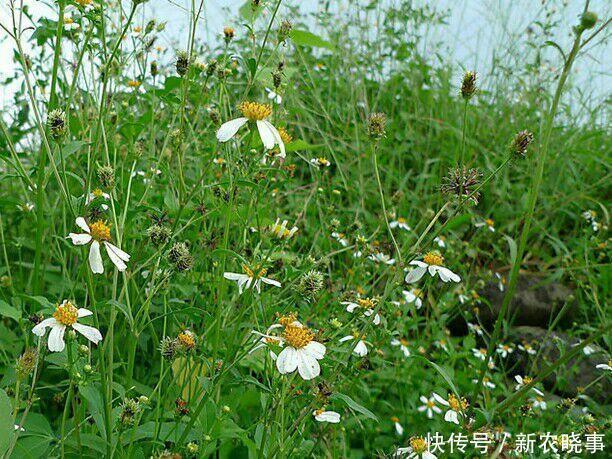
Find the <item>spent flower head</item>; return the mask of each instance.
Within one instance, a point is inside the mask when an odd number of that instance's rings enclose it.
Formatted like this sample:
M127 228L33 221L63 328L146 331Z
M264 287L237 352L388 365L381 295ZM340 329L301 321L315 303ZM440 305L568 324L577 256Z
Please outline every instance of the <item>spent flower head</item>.
M461 90L461 94L464 99L467 100L471 99L474 94L476 90L477 73L473 71L467 71L464 75L462 81Z
M527 152L529 146L533 141L534 137L532 133L526 130L524 130L517 133L514 137L510 145L510 149L513 154L520 158L524 158Z
M370 114L368 121L368 134L371 138L375 139L379 139L385 136L386 128L387 118L385 114L380 112Z
M443 183L440 187L440 190L445 194L453 196L460 201L466 198L474 204L477 204L479 200L480 194L477 190L481 180L482 174L475 168L457 167L450 170Z

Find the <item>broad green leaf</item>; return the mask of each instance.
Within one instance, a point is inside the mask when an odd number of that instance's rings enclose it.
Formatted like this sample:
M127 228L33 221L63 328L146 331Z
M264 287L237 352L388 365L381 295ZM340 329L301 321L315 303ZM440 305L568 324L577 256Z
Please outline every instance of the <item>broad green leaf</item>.
M291 31L290 36L293 42L298 45L317 47L321 47L333 50L335 49L331 43L312 33L307 31L299 30L295 29Z
M18 310L4 301L0 300L0 316L7 317L11 318L17 321L21 318L21 311Z

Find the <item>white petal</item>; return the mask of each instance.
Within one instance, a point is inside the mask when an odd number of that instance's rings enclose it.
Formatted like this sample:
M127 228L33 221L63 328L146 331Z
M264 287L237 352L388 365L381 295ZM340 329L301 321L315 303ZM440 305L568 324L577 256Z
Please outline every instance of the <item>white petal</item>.
M298 364L297 350L287 345L280 353L276 361L277 370L282 374L292 373L297 368Z
M272 149L275 144L275 138L273 132L269 129L269 124L264 121L259 120L256 122L260 137L265 148L266 149Z
M87 338L87 339L95 344L97 344L102 340L102 336L99 330L93 327L77 323L74 323L72 326L73 328Z
M396 431L399 436L402 436L404 431L403 427L399 422L395 422L395 427Z
M248 118L241 117L236 119L229 121L223 124L218 130L216 135L218 142L225 142L229 140L234 137L238 130L248 122Z
M277 287L281 287L281 283L275 280L263 277L260 279L266 284L272 285Z
M353 340L354 338L354 336L352 335L347 335L339 340L340 343L347 342L345 341Z
M83 245L87 244L91 241L92 237L90 234L84 233L70 233L67 237L71 239L72 243L75 245Z
M434 399L439 403L445 406L449 406L449 403L443 398L439 395L437 393L433 392L432 394Z
M367 347L364 341L360 340L355 347L353 351L357 356L363 357L367 355L368 351Z
M419 399L421 402L426 404L428 401L428 400L425 396L421 395L419 398Z
M127 253L120 249L116 246L108 242L105 242L105 245L110 246L110 247L115 254L122 260L126 262L130 260L131 256Z
M274 137L275 143L279 145L280 153L281 158L286 156L285 147L282 139L279 132L278 131L269 121L264 121L264 122Z
M444 416L445 421L454 423L458 425L459 424L458 417L457 413L456 412L452 410L448 410L445 414L445 418Z
M454 282L460 282L461 278L447 268L438 266L436 270L440 278L443 282L447 282L450 280Z
M91 233L90 229L85 220L83 217L77 217L75 221L76 225L78 226L87 233Z
M48 340L48 347L51 352L61 352L65 348L64 337L64 333L66 326L59 324L57 326L53 326L49 335Z
M412 283L416 282L422 278L425 273L427 268L423 266L418 266L418 267L414 269L407 274L405 278L405 282L408 283Z
M359 305L355 303L351 302L342 302L340 303L347 306L346 309L347 312L353 313L355 309L359 307Z
M42 336L46 333L46 328L49 327L59 326L58 321L57 323L56 319L51 317L52 318L49 318L45 319L35 326L32 330L33 333L38 336Z
M92 272L96 274L100 274L104 272L103 264L100 252L100 247L98 241L94 240L90 247L89 257L89 261Z
M78 312L78 318L86 317L92 315L93 313L93 312L87 309L83 308L79 308L77 312Z
M116 247L109 243L105 241L103 243L107 253L110 259L120 272L124 272L127 267L123 260L117 255L113 249L113 248L117 248Z
M305 346L304 350L310 354L313 358L318 359L322 359L326 353L326 349L325 345L315 341L311 341L307 346Z
M339 423L340 421L340 414L336 412L332 411L325 411L317 415L317 412L312 413L315 415L315 419L320 422Z
M298 359L298 363L297 367L300 375L304 380L310 380L316 377L320 374L320 367L318 362L315 358L310 356L308 353L303 351L303 348L296 351Z

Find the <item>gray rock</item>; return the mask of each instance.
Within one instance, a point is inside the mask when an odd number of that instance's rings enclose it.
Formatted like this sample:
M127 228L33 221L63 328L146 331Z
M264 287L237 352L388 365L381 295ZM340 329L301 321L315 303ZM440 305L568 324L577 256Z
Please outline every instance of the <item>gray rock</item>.
M529 325L547 328L557 316L565 304L569 302L557 326L569 325L577 316L577 304L573 294L573 290L557 282L547 282L542 279L531 276L521 276L518 280L515 294L509 306L506 317L510 319L512 324L518 326ZM498 317L503 301L505 292L500 291L497 282L489 282L479 293L483 301L479 308L479 314L483 325L490 327Z

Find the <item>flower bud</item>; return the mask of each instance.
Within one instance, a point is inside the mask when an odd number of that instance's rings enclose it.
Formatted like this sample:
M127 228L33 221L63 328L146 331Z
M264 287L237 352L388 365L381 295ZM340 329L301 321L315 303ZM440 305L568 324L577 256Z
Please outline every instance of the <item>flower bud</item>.
M580 27L584 30L591 29L594 27L598 20L598 15L590 11L586 11L581 17Z
M193 257L190 253L188 245L184 242L176 242L171 248L168 254L168 258L170 262L174 264L177 270L181 272L189 270L193 267L194 261Z
M89 355L89 347L86 345L82 344L78 346L77 350L80 355L85 356Z
M281 21L281 23L278 32L278 39L279 43L284 43L289 36L293 27L291 22L285 19L286 20Z
M515 155L519 157L524 158L527 152L528 147L532 142L534 138L533 134L526 130L524 130L517 133L513 139L510 145L510 149Z
M112 189L115 183L114 174L114 169L110 166L100 166L97 170L98 179L103 188L108 189Z
M159 74L159 70L157 61L152 61L150 65L150 70L151 76L155 77Z
M188 53L185 51L178 51L176 55L176 71L178 75L182 77L188 72L190 63L190 59Z
M465 100L469 100L474 94L476 90L477 73L473 71L467 71L464 75L462 82L461 89L461 95Z
M233 28L231 27L224 27L223 30L224 40L226 44L229 44L231 42L235 35L235 32Z
M368 123L368 133L371 138L375 139L379 139L385 136L385 130L387 119L385 113L373 113L369 116Z
M55 109L48 114L47 120L47 124L52 137L56 141L62 138L67 132L67 122L66 115L64 111L60 109Z

